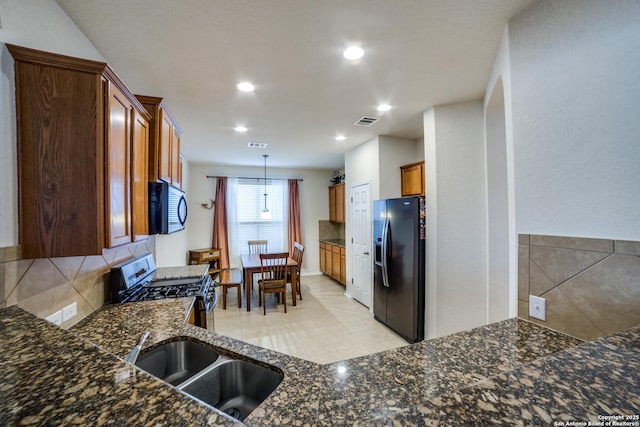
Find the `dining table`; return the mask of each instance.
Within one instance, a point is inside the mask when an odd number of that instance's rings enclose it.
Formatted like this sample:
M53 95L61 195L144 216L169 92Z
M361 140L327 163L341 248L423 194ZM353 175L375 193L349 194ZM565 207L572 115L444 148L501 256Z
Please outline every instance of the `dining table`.
M251 291L253 283L253 275L256 273L260 273L261 267L260 254L241 254L240 257L243 270L245 288L246 304L246 310L251 312ZM287 260L287 267L291 273L292 295L292 302L293 306L296 306L297 287L297 276L296 271L297 263L293 258L289 257Z

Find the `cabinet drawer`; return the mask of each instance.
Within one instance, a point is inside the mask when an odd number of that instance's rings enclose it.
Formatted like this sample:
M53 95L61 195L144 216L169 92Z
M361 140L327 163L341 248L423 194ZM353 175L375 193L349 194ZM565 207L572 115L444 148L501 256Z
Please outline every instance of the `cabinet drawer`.
M220 257L220 251L218 250L211 250L213 251L206 252L201 254L200 257L202 261L207 261L211 259L218 258Z
M332 252L338 254L342 253L341 252L341 248L340 246L332 245Z

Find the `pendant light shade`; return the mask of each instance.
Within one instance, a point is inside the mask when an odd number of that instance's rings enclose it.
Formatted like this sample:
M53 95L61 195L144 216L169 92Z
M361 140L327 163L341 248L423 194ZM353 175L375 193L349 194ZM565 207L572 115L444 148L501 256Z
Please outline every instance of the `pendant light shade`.
M271 219L271 212L268 210L267 205L267 181L266 164L268 156L269 155L263 154L264 162L264 208L260 215L262 220L263 219L267 220Z

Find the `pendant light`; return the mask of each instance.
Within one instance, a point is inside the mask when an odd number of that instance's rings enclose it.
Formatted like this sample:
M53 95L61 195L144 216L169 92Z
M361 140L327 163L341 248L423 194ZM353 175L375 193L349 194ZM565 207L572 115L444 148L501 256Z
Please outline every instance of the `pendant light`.
M270 220L271 218L271 212L268 210L267 205L267 182L266 165L267 159L269 156L263 153L264 163L264 208L262 212L261 213L261 219Z

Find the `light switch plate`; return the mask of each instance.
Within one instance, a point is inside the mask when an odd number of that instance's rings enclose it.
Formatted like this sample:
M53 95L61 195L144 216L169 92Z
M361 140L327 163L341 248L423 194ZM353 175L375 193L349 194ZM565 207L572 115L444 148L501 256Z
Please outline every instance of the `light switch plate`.
M541 297L530 295L529 300L529 316L546 322L546 299Z

